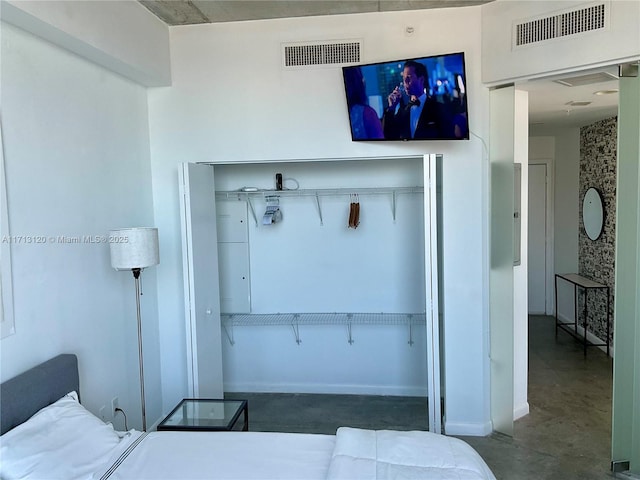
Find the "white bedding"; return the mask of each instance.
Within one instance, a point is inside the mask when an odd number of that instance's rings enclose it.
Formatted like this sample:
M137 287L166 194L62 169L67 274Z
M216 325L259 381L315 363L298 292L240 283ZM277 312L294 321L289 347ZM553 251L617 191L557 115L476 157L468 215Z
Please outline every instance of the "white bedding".
M342 427L337 430L335 449L333 453L327 479L334 480L404 479L419 479L496 480L494 476L486 464L474 449L460 439L419 431L406 432L385 430L377 431Z
M122 449L134 450L122 461L117 461L120 452L107 463L116 465L102 479L118 480L173 479L188 480L205 479L232 479L361 480L392 479L449 480L496 480L486 464L474 449L460 439L419 431L402 432L386 430L378 431L340 427L335 435L251 432L153 432L123 443Z
M111 480L177 479L181 480L210 479L259 479L263 480L274 479L325 479L335 443L335 435L252 432L182 432L164 431L147 433L139 443L114 472L102 477Z
M253 432L181 432L167 431L142 434L136 431L116 432L81 406L74 391L52 404L45 407L28 420L0 437L0 478L4 480L24 479L71 480L170 480L222 479L227 480L276 479L317 480L421 479L496 480L484 462L470 446L461 440L427 432L375 431L341 427L335 435Z

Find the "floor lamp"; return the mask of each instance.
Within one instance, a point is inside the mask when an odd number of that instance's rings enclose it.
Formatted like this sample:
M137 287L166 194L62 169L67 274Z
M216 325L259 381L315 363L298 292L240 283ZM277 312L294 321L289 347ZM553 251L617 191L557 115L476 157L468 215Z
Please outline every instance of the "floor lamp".
M110 243L111 265L117 270L132 270L135 282L136 308L137 319L141 401L142 411L142 430L146 432L146 421L145 404L142 332L140 302L140 274L144 268L157 265L159 261L158 228L127 228L110 231Z

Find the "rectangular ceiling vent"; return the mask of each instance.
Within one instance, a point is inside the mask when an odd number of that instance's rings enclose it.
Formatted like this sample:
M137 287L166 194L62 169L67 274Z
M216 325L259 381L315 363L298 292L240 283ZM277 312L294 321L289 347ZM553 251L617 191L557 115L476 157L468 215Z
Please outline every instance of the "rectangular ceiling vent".
M570 87L576 87L606 82L619 79L616 75L605 71L599 72L561 78L553 80L555 82Z
M596 3L586 7L567 11L554 15L536 19L516 24L514 32L514 48L554 39L561 38L591 31L605 29L608 13L607 2Z
M362 40L350 41L340 41L318 42L310 43L282 44L283 58L283 64L284 68L316 67L323 66L349 64L359 63L361 58L362 44Z

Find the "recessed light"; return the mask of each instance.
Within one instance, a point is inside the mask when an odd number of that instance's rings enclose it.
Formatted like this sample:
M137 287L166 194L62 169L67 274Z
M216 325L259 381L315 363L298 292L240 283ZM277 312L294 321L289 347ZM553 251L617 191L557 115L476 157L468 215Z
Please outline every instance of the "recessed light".
M568 102L564 105L573 106L577 106L582 107L590 105L593 102L585 101L571 101L569 102Z
M594 92L594 95L599 95L599 96L603 95L607 95L614 94L618 93L618 89L609 89L607 90L601 90Z

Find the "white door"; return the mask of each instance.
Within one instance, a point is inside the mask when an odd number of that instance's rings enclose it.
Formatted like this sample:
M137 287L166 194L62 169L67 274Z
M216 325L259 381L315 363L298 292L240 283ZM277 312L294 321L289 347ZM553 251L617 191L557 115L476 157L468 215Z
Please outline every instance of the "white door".
M424 214L425 236L425 275L426 301L427 363L428 386L427 390L428 398L429 430L434 433L442 433L442 425L440 361L439 304L438 279L438 247L437 238L438 234L437 213L438 204L437 199L437 163L442 161L440 155L431 154L424 156L423 170L424 174Z
M204 398L223 398L222 341L220 314L216 214L213 166L183 163L179 171L179 179L183 246L183 265L187 343L188 385L190 396Z
M546 267L547 221L546 214L547 210L546 193L546 179L547 173L545 164L529 164L528 225L528 310L530 314L546 314L546 308L547 274Z

